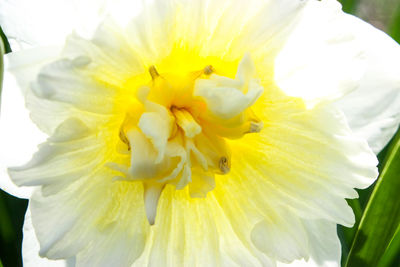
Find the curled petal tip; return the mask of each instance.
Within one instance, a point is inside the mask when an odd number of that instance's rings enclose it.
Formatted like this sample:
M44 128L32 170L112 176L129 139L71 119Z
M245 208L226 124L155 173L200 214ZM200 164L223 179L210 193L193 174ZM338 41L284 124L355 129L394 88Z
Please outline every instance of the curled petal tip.
M144 200L146 216L150 225L154 225L157 211L157 207L160 196L164 186L163 184L145 184L144 187Z

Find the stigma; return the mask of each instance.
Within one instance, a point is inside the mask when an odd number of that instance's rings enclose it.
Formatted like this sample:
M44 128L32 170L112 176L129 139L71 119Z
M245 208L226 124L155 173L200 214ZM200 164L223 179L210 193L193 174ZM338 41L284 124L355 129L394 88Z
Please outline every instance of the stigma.
M119 129L120 152L129 158L126 164L113 164L112 168L122 173L118 180L123 180L143 183L145 210L150 226L156 222L156 212L159 199L165 186L172 186L177 190L188 190L191 197L206 197L208 192L212 190L219 175L228 175L232 168L231 163L231 153L227 140L241 138L247 134L259 133L263 127L263 122L257 119L253 111L252 107L263 92L263 88L257 78L250 56L246 55L238 66L236 77L218 76L218 70L209 64L201 70L178 75L158 70L155 65L149 67L149 83L142 86L136 90L136 97L138 104L128 111Z

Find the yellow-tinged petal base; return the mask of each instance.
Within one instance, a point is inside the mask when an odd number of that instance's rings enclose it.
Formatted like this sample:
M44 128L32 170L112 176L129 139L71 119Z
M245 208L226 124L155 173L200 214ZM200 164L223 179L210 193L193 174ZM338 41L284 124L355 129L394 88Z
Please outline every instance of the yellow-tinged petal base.
M190 266L274 266L276 262L288 262L313 255L323 235L309 229L326 229L318 226L327 221L331 229L337 223L352 225L354 217L344 198L358 197L354 189L368 186L376 176L376 159L365 142L353 136L341 112L326 103L317 103L309 109L301 99L286 96L274 81L275 59L301 14L306 1L281 0L277 1L181 1L175 2L156 0L156 4L148 7L123 30L108 20L99 29L91 41L73 35L69 37L61 59L43 66L27 95L27 102L34 121L51 136L28 165L8 170L14 181L20 185L39 186L30 203L33 224L41 246L40 255L53 259L74 258L77 266ZM338 244L335 238L328 244Z

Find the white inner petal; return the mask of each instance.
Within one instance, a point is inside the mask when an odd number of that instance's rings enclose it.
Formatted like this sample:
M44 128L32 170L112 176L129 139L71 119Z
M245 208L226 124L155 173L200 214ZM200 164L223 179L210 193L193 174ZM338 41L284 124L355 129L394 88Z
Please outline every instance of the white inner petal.
M144 184L144 201L146 213L147 218L151 226L154 224L157 210L158 201L162 191L164 185L162 184L157 183L154 183L150 184Z
M141 131L137 129L133 129L127 132L127 137L130 143L131 147L131 165L129 171L130 175L135 179L149 179L159 177L161 173L165 173L169 169L171 162L169 158L164 158L161 162L156 163L156 161L158 154L154 147L151 143Z
M201 127L193 118L191 114L187 111L183 109L182 110L178 109L174 109L173 112L177 120L177 124L182 128L188 138L192 138L200 133L201 133Z
M235 80L213 74L209 79L200 79L195 83L194 96L197 96L201 98L206 102L207 106L211 113L220 118L225 120L233 118L255 103L255 102L263 92L263 88L260 84L258 80L254 78L255 72L249 56L245 56L239 65L238 71Z
M158 153L155 163L158 163L162 161L164 156L169 136L170 136L172 127L171 120L167 112L160 113L152 112L146 112L148 113L143 113L139 121L138 125L140 129L145 136L150 139Z

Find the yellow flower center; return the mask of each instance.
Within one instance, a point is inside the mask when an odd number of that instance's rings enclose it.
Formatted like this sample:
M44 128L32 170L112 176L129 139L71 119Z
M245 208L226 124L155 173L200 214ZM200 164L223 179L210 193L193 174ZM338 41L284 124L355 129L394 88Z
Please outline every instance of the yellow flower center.
M125 175L122 179L140 181L144 182L146 210L150 224L154 222L157 202L162 190L167 183L173 185L178 189L183 189L188 185L191 197L204 197L215 185L214 178L216 174L228 174L231 168L231 153L225 139L237 139L248 133L253 133L261 131L263 124L255 115L250 108L263 92L263 88L255 77L254 67L249 56L245 56L239 65L237 73L234 79L217 75L219 71L208 65L202 70L181 75L159 72L154 65L148 69L152 79L149 85L142 86L137 92L137 99L139 103L127 113L126 117L120 128L120 138L126 149L120 153L129 153L131 158L130 167L114 166Z

